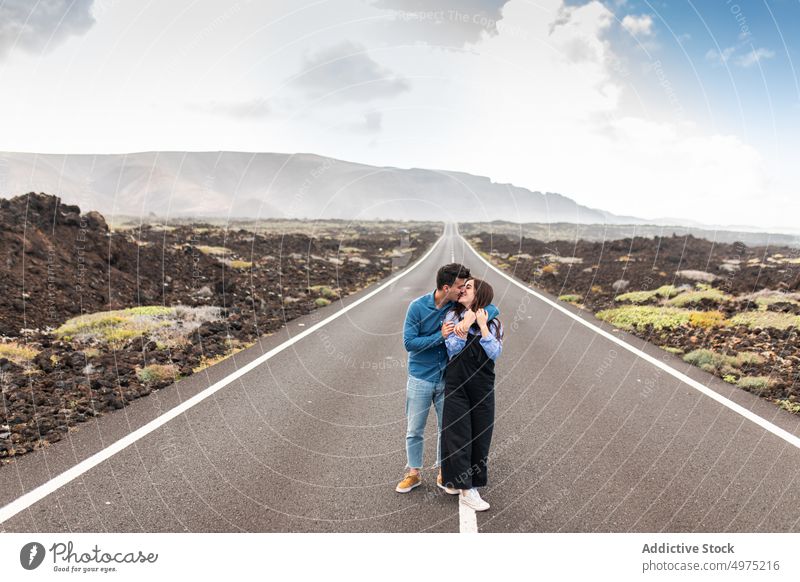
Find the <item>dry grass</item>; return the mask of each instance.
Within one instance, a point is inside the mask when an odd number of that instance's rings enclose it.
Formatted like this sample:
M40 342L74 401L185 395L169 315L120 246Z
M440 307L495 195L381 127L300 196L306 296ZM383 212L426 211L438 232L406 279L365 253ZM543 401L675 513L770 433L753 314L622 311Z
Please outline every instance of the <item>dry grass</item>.
M218 363L239 352L252 346L255 342L244 343L234 339L228 342L228 350L223 354L211 357L202 356L199 365L193 368L193 372L196 373L204 370Z
M252 268L253 262L241 260L224 260L223 263L228 266L234 269L241 270L246 270Z
M202 245L198 245L196 248L202 253L207 255L218 256L229 254L232 252L225 247L215 246Z
M217 320L221 317L219 307L196 307L178 306L174 307L156 306L143 306L134 308L83 315L70 319L54 332L56 336L66 341L76 341L89 344L96 343L118 346L124 344L127 340L141 336L147 336L166 346L180 345L181 341L205 321Z
M546 265L541 268L541 272L544 274L548 274L555 275L558 273L556 266L552 264L547 264L549 265Z
M317 285L309 287L310 291L326 299L333 300L338 298L338 294L335 290L328 286L322 285Z
M707 328L719 327L725 325L726 321L725 315L718 311L696 311L691 313L689 321L690 325L697 327Z
M800 305L800 294L796 293L789 293L776 290L764 289L754 293L740 297L740 299L748 300L753 302L765 311L769 306L776 304L785 303L796 305Z
M171 364L152 364L148 366L136 368L136 374L138 379L144 384L148 385L160 383L167 381L174 381L178 375L177 367Z
M20 366L25 365L35 358L39 351L34 348L14 342L0 344L0 358L5 358Z

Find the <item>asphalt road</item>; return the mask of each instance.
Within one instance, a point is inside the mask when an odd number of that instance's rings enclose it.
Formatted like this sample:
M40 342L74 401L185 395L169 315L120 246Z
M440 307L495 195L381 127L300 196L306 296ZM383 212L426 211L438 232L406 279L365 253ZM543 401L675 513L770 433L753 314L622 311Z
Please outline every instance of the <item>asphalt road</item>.
M800 449L524 290L488 267L449 226L431 254L397 281L280 352L194 406L0 523L5 532L257 532L317 531L459 532L458 501L435 488L435 471L426 469L424 485L405 495L393 491L404 467L406 354L402 342L402 324L409 301L434 289L437 266L456 259L493 284L506 331L504 351L497 364L496 421L489 470L490 485L481 492L493 508L476 516L480 532L517 532L800 531ZM300 333L374 291L376 285L300 319L225 362L80 427L62 441L0 468L0 508L4 507ZM612 333L790 433L800 433L800 419L684 363L680 359L594 319L592 315L567 306L571 312ZM430 467L435 455L435 421L430 413L424 462Z

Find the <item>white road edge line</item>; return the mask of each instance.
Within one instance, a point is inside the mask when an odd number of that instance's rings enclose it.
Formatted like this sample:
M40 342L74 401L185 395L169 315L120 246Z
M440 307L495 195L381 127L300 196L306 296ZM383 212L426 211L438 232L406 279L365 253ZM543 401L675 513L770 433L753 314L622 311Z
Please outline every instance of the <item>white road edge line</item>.
M459 501L458 500L459 510L459 533L478 533L477 524L477 519L475 510L467 506Z
M446 224L441 236L427 252L416 262L369 293L276 347L177 406L101 450L62 473L18 498L0 509L0 525L14 516L137 441L179 415L196 405L235 380L246 374L284 350L367 300L409 273L426 260L448 233Z
M570 317L595 332L671 375L681 381L765 429L795 447L800 448L800 438L777 426L747 409L721 395L702 384L604 330L574 314L564 307L537 292L509 276L490 263L474 249L460 233L456 223L456 232L470 250L489 267L515 285Z

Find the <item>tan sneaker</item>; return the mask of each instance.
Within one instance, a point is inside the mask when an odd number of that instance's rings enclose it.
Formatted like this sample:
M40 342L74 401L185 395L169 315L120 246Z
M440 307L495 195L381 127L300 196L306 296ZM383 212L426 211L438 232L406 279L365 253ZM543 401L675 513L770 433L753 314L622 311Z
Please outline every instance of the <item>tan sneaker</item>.
M459 490L448 487L443 484L443 480L441 471L440 469L437 479L437 486L442 489L447 493L451 495L459 495Z
M415 473L409 471L405 475L402 481L397 485L396 490L397 492L404 493L410 492L413 489L421 484L421 476L419 472Z

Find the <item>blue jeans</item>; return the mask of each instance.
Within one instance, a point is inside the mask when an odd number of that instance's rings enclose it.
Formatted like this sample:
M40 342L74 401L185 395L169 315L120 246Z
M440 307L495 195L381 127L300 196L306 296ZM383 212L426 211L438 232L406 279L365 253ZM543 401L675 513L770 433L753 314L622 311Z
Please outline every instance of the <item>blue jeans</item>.
M406 468L414 468L421 469L423 465L423 455L424 431L431 404L433 404L437 415L437 459L434 467L439 467L441 463L441 433L445 383L443 378L437 383L431 382L413 377L409 375L407 383L406 402L407 431L406 438L407 462Z

